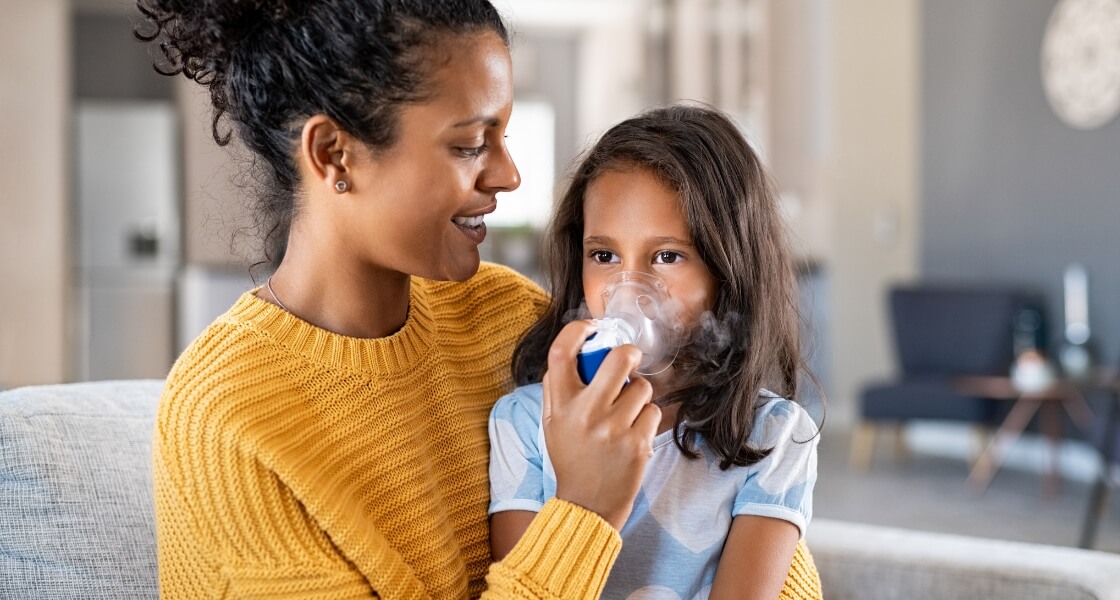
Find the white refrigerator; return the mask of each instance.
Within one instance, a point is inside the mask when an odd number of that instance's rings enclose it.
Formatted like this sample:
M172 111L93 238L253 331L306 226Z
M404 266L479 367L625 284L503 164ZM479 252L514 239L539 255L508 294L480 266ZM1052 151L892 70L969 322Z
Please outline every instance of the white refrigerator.
M175 279L181 263L178 139L177 115L171 102L79 101L75 108L75 211L75 264L74 349L75 379L82 380L165 377L173 361L175 349Z

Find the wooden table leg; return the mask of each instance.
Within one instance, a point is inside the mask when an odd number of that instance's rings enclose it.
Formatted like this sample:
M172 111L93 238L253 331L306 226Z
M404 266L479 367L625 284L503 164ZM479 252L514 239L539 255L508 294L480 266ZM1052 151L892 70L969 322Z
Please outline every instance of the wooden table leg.
M1085 515L1078 544L1080 548L1089 549L1093 548L1100 520L1105 515L1108 496L1108 473L1103 473L1096 480L1090 493L1089 502Z
M1000 426L991 442L976 462L968 478L968 483L975 491L980 492L986 490L996 471L1004 460L1007 446L1017 440L1039 408L1041 401L1027 397L1021 397L1015 401L1011 410Z
M850 451L850 464L853 470L861 472L867 472L871 464L875 441L876 427L873 423L867 422L863 422L856 427L853 433Z
M1084 519L1079 544L1080 548L1093 548L1100 520L1106 509L1111 470L1115 468L1117 439L1120 434L1120 396L1114 386L1109 391L1109 402L1105 414L1105 431L1099 447L1100 472L1090 494L1089 502Z
M1045 478L1044 490L1047 498L1054 498L1058 496L1061 490L1060 465L1060 457L1062 442L1062 434L1063 428L1062 423L1063 411L1059 404L1065 404L1059 401L1050 401L1042 410L1042 424L1045 435L1048 439L1050 448L1050 465Z
M1074 423L1084 431L1088 431L1092 426L1095 416L1094 411L1086 399L1083 393L1075 390L1071 393L1066 394L1061 400L1061 405L1070 416Z

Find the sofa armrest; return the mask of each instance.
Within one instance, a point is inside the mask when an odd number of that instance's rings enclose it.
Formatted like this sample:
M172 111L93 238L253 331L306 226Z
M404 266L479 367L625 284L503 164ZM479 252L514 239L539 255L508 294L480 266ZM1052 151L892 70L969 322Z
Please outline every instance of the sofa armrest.
M1120 555L1090 550L926 532L818 518L812 521L807 538L820 572L824 593L829 600L906 598L910 600L933 599L953 599L1018 600L1023 598L1065 600L1081 599L1120 600Z
M24 387L0 393L0 598L87 599L155 598L159 596L151 473L151 432L163 384L160 380L135 380Z

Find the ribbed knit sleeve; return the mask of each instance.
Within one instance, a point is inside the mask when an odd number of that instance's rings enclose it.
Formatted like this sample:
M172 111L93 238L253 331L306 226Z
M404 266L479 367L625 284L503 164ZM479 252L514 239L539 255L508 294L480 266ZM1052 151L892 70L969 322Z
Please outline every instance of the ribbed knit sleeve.
M555 600L564 599L594 599L599 598L613 564L621 548L621 537L608 523L590 511L553 497L546 502L518 543L504 560L493 565L487 578L489 589L482 597L489 600L505 598Z
M807 545L802 539L798 544L782 590L779 595L779 600L821 600L823 593L820 578L812 556Z

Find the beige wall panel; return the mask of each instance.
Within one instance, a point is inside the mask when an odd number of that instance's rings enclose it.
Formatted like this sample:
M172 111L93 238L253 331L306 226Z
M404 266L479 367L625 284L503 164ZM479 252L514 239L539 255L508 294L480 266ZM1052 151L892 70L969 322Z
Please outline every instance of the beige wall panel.
M828 264L831 288L832 382L830 416L836 426L853 422L859 388L871 379L888 376L894 367L887 317L885 293L891 283L912 279L916 275L919 222L919 62L918 0L854 0L833 5L831 13L831 122L829 174L833 232Z
M69 3L64 0L7 0L0 24L0 217L0 386L57 383L68 379L67 319L69 231L67 215L70 189L69 125L70 97L70 26Z

